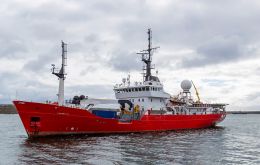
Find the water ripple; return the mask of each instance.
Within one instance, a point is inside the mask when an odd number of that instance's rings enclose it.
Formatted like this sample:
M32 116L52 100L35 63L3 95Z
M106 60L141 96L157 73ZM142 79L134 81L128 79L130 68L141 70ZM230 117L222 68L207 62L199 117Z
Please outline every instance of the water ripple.
M0 164L91 164L95 165L106 164L106 165L113 164L119 165L124 164L199 164L260 164L260 140L260 132L259 128L260 126L259 115L229 115L221 125L215 128L192 130L161 132L142 133L121 135L97 136L75 136L57 137L33 139L28 139L17 115L0 115L0 121L2 121L0 127Z

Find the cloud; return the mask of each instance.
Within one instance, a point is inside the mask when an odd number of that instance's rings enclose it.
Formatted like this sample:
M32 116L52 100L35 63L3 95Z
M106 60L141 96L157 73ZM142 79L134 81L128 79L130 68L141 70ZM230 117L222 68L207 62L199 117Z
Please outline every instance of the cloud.
M113 67L115 70L120 71L127 72L140 70L141 66L142 66L141 61L141 59L138 54L135 53L137 52L120 51L120 50L111 54L113 55L109 61L109 65Z
M6 36L4 39L0 33L0 45L2 45L1 49L0 50L0 59L3 58L17 58L20 54L27 53L27 48L24 44L24 41L19 39L11 39Z
M222 37L219 37L212 39L202 45L198 46L196 52L196 56L194 57L188 58L190 57L185 57L182 61L182 62L181 66L186 67L203 67L206 65L218 64L221 63L234 62L242 58L248 58L253 55L247 55L248 51L246 47L244 47L243 43L241 43L240 39L237 37L226 38Z
M5 0L1 3L0 12L0 19L2 23L0 29L0 68L1 102L10 102L17 88L21 98L44 100L48 98L56 99L57 85L56 77L50 74L50 64L55 63L59 68L60 60L60 39L68 43L68 61L66 85L66 97L86 91L87 95L92 95L96 97L114 97L112 89L113 84L119 83L126 72L138 73L142 66L141 57L134 53L147 48L147 29L152 27L153 35L153 46L160 46L160 50L154 55L154 62L160 70L159 76L169 90L175 93L182 78L187 78L196 80L201 88L204 98L222 98L226 101L235 104L248 101L246 96L254 96L255 91L260 90L256 82L260 81L258 65L260 50L260 35L259 31L260 3L256 0L248 2L242 0L218 1L211 2L203 0L193 1L171 1L165 0L156 2L151 0L142 1L136 0L130 1L111 0L105 1L101 0L93 1L84 0L71 1L59 0L54 2L50 0L38 1L27 0L19 1L11 1ZM234 88L228 92L224 92L234 84Z
M228 80L214 79L202 79L202 82L204 82L208 84L210 86L220 87L224 87L225 86L230 84L228 83L234 83L234 80Z
M255 100L260 97L260 92L255 92L253 93L252 93L247 96L247 100L251 100L249 101Z
M27 72L35 72L39 73L40 72L47 71L47 69L51 70L51 65L55 60L56 62L56 60L58 56L53 54L43 54L35 57L37 58L29 61L25 64L23 69ZM58 64L57 67L60 67Z

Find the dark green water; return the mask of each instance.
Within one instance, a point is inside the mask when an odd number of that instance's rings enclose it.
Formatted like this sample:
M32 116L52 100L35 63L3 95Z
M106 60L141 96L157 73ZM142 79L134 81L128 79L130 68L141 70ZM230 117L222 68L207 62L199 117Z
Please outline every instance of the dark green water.
M170 132L150 133L121 135L99 136L77 136L44 138L33 140L28 139L18 115L0 115L0 164L79 164L105 164L103 165L116 164L197 164L201 165L222 164L260 164L260 115L230 115L216 128L196 130L191 130Z

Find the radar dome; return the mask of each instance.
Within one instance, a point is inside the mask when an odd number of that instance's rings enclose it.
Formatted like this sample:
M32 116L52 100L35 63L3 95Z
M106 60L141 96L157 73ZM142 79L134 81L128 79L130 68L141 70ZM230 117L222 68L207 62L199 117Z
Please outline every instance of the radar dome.
M191 90L192 85L190 80L183 80L181 83L181 88L182 88L184 92L189 92L190 88Z

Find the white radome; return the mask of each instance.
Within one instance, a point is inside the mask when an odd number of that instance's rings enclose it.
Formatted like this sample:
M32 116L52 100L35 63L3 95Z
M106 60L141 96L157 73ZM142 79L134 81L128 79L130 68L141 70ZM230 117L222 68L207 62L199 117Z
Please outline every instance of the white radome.
M192 85L190 80L183 80L181 83L181 88L185 91L189 91L191 89Z

